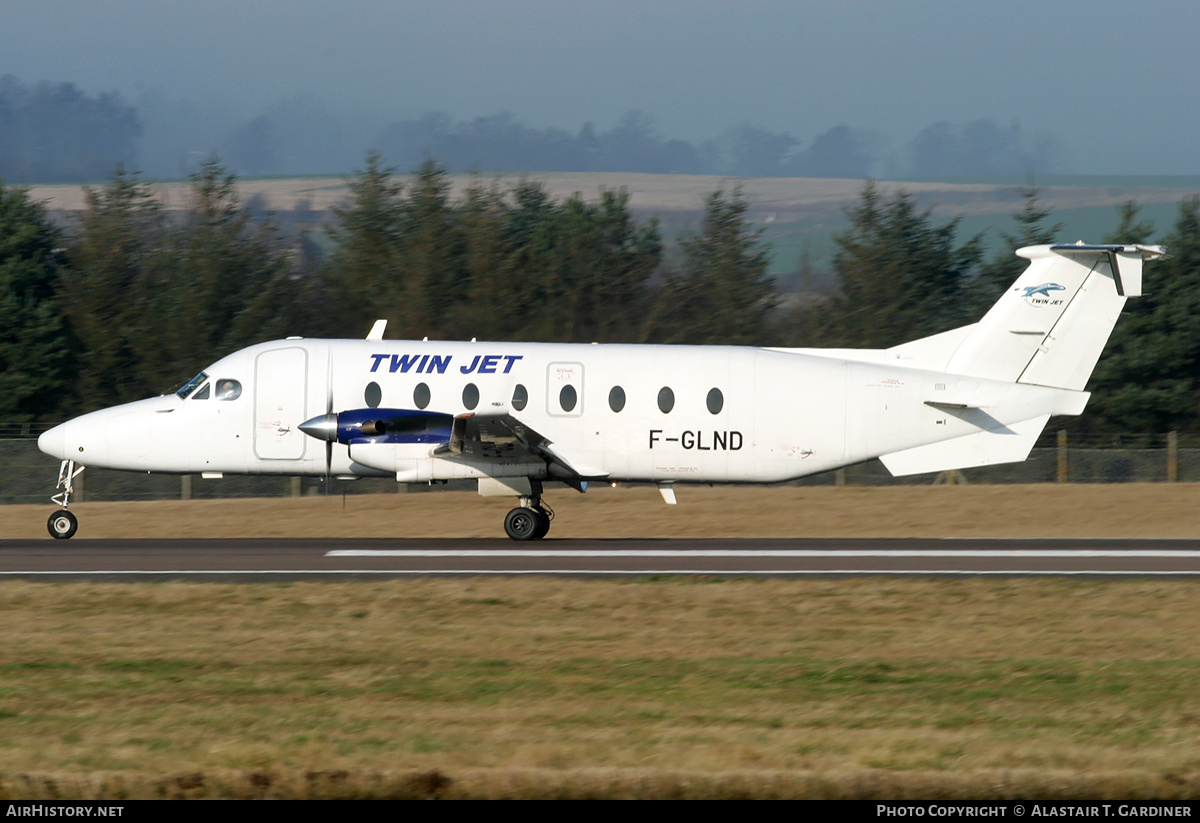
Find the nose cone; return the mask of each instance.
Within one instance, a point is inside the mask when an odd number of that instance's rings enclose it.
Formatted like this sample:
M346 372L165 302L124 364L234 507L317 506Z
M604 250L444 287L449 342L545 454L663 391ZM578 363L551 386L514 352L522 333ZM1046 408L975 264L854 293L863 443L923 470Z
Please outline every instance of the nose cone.
M38 448L44 453L61 460L68 459L65 453L65 424L51 428L38 437Z
M337 440L338 432L338 414L330 413L307 420L297 427L307 435L317 439L332 442Z
M70 420L43 433L39 438L39 450L61 460L73 460L82 465L103 468L137 470L144 468L140 462L145 455L148 430L152 431L159 397L148 401L141 401L92 412Z

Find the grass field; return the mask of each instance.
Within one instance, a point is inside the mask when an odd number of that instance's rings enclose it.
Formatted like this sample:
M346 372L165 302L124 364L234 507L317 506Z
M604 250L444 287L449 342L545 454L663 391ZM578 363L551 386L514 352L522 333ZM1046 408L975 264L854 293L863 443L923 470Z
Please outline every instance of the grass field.
M592 486L584 496L562 487L548 492L544 500L557 511L550 538L806 537L1200 537L1200 518L1196 513L1200 483L1114 483L942 486L826 486L734 487L676 486L677 506L665 506L654 486ZM72 503L81 523L77 539L135 537L492 537L502 536L502 519L514 503L509 498L480 498L470 490L416 494L319 495L294 498ZM0 538L49 538L44 525L53 505L0 505Z
M255 774L279 797L330 791L316 776L341 775L336 790L368 795L389 775L440 774L460 796L488 796L517 775L550 797L580 791L605 771L636 778L654 796L688 774L695 795L722 794L713 778L730 773L777 781L823 781L825 794L889 785L898 797L915 790L959 798L989 778L1009 796L1051 791L1034 776L1056 775L1053 796L1089 796L1095 775L1107 775L1106 796L1200 795L1200 710L1195 583L959 580L764 581L654 578L639 581L451 580L255 585L193 583L52 585L10 581L0 585L0 623L6 642L0 662L0 792L21 793L18 775L49 776L58 790L114 777L146 794L181 791L180 777L192 780L191 794L235 793L239 774L252 794Z
M1048 580L757 580L653 577L642 580L447 579L281 584L50 584L8 580L0 585L0 797L419 797L1200 797L1200 626L1196 582ZM1091 535L1195 536L1195 485L680 489L680 506L668 510L651 488L554 495L562 537L602 528L659 536L700 534ZM267 500L81 505L82 536L130 534L277 534L495 534L504 503L450 493L346 499ZM17 519L42 529L47 507L0 508L0 534L13 538Z

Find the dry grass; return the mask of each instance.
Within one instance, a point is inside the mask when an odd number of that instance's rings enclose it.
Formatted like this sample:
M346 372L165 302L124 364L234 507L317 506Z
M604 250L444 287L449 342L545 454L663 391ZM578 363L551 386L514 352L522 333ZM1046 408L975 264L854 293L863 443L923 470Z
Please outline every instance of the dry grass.
M57 774L0 776L0 799L292 799L765 799L972 800L1078 800L1091 801L1196 799L1200 775L1152 775L1129 771L1093 773L1030 771L977 772L953 776L938 772L894 772L871 770L832 773L755 771L706 773L643 769L462 769L449 774L434 770L404 770L355 774L340 770L308 771L278 769L185 774L164 778L124 774Z
M718 775L741 775L767 797L782 784L833 797L846 786L892 786L938 774L952 797L967 781L1016 774L1075 775L1062 784L1077 792L1083 775L1125 774L1126 786L1170 783L1195 796L1200 765L1200 719L1194 582L976 581L722 581L679 579L620 581L434 580L258 585L181 583L51 585L11 581L0 585L0 629L7 640L0 658L0 775L40 774L86 781L107 774L162 787L162 776L203 774L204 793L258 773L287 796L302 796L308 775L344 774L356 793L383 774L443 773L462 785L463 774L493 775L464 796L493 796L499 784L539 773L552 796L567 796L607 774L621 797L633 785L665 787L663 775L689 775L712 792ZM728 784L718 796L739 796Z
M551 533L552 538L861 537L1200 537L1200 520L1195 509L1200 484L1162 484L838 487L677 487L678 506L665 506L654 488L593 486L585 496L566 489L552 491L546 498L558 514ZM509 498L480 498L472 492L440 492L431 494L339 495L296 498L72 504L81 522L78 539L134 537L502 537L502 519L513 503ZM44 523L53 506L0 506L0 538L48 538Z
M705 198L717 189L738 183L755 213L772 213L785 220L816 212L837 214L861 200L862 179L798 178L753 178L735 181L719 176L643 174L595 172L533 174L555 199L562 200L579 193L587 199L595 199L603 189L628 191L632 208L655 213L701 212ZM940 214L1011 214L1015 201L1013 185L881 181L878 185L884 195L902 189L937 206ZM268 209L287 210L305 202L311 209L326 210L349 199L348 180L333 176L239 180L238 189L242 198L261 197ZM1180 189L1166 187L1097 185L1093 186L1048 186L1039 189L1039 205L1056 210L1085 207L1115 207L1131 200L1144 204L1179 201ZM78 211L85 207L83 187L73 183L31 186L31 197L52 209ZM152 188L168 207L181 208L189 201L190 182L153 183ZM458 197L475 181L470 175L450 175L453 196ZM512 175L501 179L502 186L514 186L521 178Z

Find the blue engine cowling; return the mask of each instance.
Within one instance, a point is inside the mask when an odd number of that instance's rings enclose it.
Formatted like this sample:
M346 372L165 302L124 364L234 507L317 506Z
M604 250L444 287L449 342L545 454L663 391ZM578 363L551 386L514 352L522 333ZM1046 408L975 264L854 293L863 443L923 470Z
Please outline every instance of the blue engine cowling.
M318 416L299 425L300 430L315 438L348 445L363 444L440 444L450 441L453 415L418 410L365 408Z

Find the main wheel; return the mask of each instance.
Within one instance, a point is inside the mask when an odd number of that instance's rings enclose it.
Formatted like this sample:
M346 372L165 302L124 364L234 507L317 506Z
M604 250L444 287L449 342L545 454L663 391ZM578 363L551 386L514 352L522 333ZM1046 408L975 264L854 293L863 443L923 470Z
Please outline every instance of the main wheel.
M518 507L510 511L504 520L505 531L511 539L521 541L535 539L542 519L536 510L524 507Z
M539 524L534 534L533 539L538 540L544 538L550 529L551 521L549 513L539 506L534 509L539 516Z
M50 516L47 524L48 530L51 536L57 539L67 539L71 537L76 533L78 526L77 518L67 510L63 509L56 512Z

